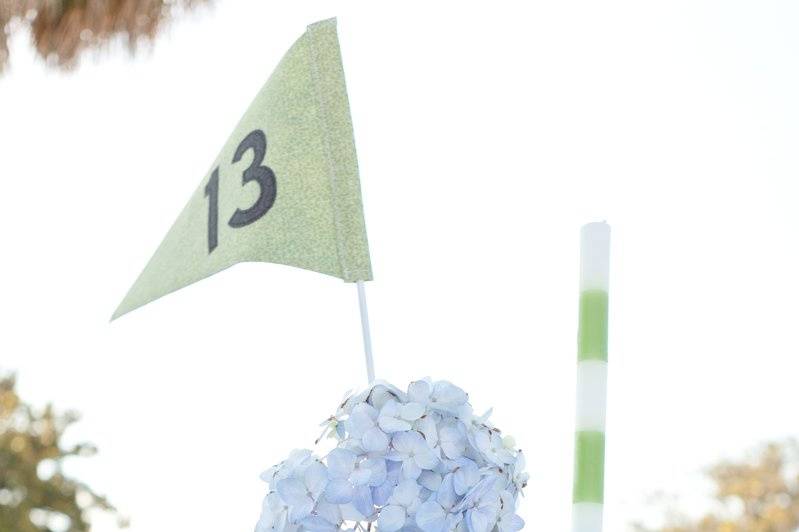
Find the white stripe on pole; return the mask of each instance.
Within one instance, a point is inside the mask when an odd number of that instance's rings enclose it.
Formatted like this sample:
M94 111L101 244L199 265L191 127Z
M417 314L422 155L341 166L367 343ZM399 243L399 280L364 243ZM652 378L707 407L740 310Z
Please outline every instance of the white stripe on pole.
M593 532L602 530L603 518L603 504L584 502L582 503L577 503L573 505L573 532Z
M609 267L610 229L607 223L602 222L583 225L581 232L580 290L601 290L608 291L609 285Z
M604 432L605 428L607 385L607 361L589 360L580 362L577 369L577 404L576 431L597 431Z
M371 338L368 311L365 292L365 286L363 281L356 281L357 288L361 320L364 347L368 382L370 384L374 381L375 377L374 366L372 351Z

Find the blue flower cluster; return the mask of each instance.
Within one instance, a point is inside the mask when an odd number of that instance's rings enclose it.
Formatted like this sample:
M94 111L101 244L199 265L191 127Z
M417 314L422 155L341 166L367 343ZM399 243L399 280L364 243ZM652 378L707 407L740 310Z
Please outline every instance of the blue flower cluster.
M284 461L265 472L262 477L270 486L255 532L333 532L340 530L366 532L376 525L378 532L517 532L525 524L515 512L517 499L527 480L522 452L515 449L512 438L504 436L488 420L490 411L480 417L475 415L463 390L448 382L425 379L411 383L406 393L388 383L378 383L361 393L345 399L336 413L324 423L325 433L337 440L337 447L321 458L314 457L310 450L296 450Z

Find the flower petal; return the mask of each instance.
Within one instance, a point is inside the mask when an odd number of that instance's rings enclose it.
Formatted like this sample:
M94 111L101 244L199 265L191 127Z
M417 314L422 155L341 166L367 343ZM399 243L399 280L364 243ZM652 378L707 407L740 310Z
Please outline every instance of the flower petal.
M373 487L383 484L387 478L387 468L385 460L381 458L372 458L365 460L362 466L369 469L371 471L371 475L368 481L368 484Z
M526 467L526 462L525 457L523 451L519 450L515 462L514 469L519 472L523 471Z
M454 512L460 512L472 505L484 495L492 489L496 482L496 478L491 476L482 477L475 486L470 489L460 501L452 510Z
M352 415L356 415L365 417L373 421L372 425L377 419L379 414L379 410L367 403L361 403L353 407Z
M422 447L418 447L414 452L414 459L421 468L431 470L435 468L439 461L435 454L427 446L425 442Z
M294 506L302 504L306 502L306 499L310 500L307 496L307 491L304 483L294 478L280 480L277 484L277 491L283 501L290 506Z
M505 448L496 451L496 456L498 460L504 464L510 464L514 462L515 458L512 452Z
M404 526L406 519L406 511L402 506L390 505L382 508L377 521L378 529L383 532L395 532Z
M367 486L360 486L355 488L354 496L352 503L357 511L367 518L371 517L374 512L373 499L372 501L371 489Z
M395 484L389 480L378 486L372 489L373 503L378 506L383 506L387 504L389 500L392 495L395 488Z
M373 503L380 506L386 505L392 494L394 489L398 482L401 474L401 463L390 461L386 463L386 468L387 472L386 479L381 485L374 488L373 491Z
M350 481L355 487L368 484L372 473L370 469L363 467L358 466L352 473L349 478Z
M354 489L352 485L349 481L341 479L328 481L325 491L325 499L331 503L338 504L345 504L352 501L354 493Z
M525 523L521 517L513 513L508 514L504 514L497 523L497 526L501 532L517 532L523 528Z
M453 487L453 474L449 473L444 477L438 490L437 489L436 498L437 502L447 511L451 511L452 509L458 501L458 496Z
M262 506L262 511L258 522L256 526L256 532L273 532L276 528L285 526L285 519L286 513L284 510L284 504L277 493L273 492L265 496Z
M423 434L426 441L431 448L437 447L439 438L436 423L432 416L428 415L416 421L415 425L415 429Z
M383 453L388 449L389 441L388 437L379 427L372 427L363 434L362 440L362 445L365 451L376 453Z
M379 417L398 417L400 413L400 404L394 399L390 399L383 405L379 412Z
M408 459L403 462L402 469L402 474L404 478L409 479L417 479L421 473L421 469L416 463L415 459Z
M439 381L434 384L432 395L434 401L448 405L456 406L465 403L468 398L467 394L460 388L446 381Z
M323 502L321 502L316 505L315 513L337 528L339 527L342 521L341 511L339 505Z
M307 491L311 493L313 498L317 498L323 492L328 481L328 474L327 467L322 463L318 461L314 461L305 471L304 476L304 481Z
M415 451L420 445L424 445L425 443L421 435L416 432L401 432L394 435L392 439L392 447L399 453L404 456L410 455L410 453Z
M479 451L485 455L490 451L491 445L491 439L488 430L479 430L474 436L475 445Z
M302 528L311 532L332 532L336 531L338 527L330 523L323 518L317 515L310 515L301 521Z
M400 416L405 420L409 421L413 421L420 418L425 412L425 408L423 404L415 402L411 402L400 407Z
M293 524L297 524L304 519L309 516L313 508L313 501L306 496L304 501L298 504L289 507L288 516L289 521Z
M451 459L456 459L462 456L465 450L466 442L458 429L453 426L449 425L441 428L439 436L441 448L446 456Z
M441 532L444 527L446 515L444 510L436 501L427 501L419 506L416 513L415 518L417 526L425 532Z
M467 525L469 532L489 532L490 528L493 524L490 519L490 515L486 512L475 509L467 511Z
M292 468L298 467L304 465L312 459L312 452L307 449L295 449L290 453L289 457L286 461L286 465Z
M369 393L369 403L379 410L389 401L393 400L404 399L405 394L400 390L393 386L386 383L379 384L376 384Z
M408 388L408 396L411 401L416 402L425 403L429 398L431 391L431 387L429 383L424 380L419 380L411 383Z
M439 474L432 471L424 470L420 475L418 479L419 484L424 487L432 491L437 491L442 481L442 476Z
M399 419L392 417L385 417L381 416L379 419L379 428L388 433L392 433L405 431L409 431L412 427L410 423L404 420Z
M414 479L404 479L398 483L390 500L390 504L406 507L410 507L419 495L420 487Z
M480 479L480 473L476 464L472 461L465 458L458 459L458 467L454 473L453 484L456 493L461 496L467 493L467 491L477 484Z
M361 438L365 431L375 426L378 412L374 407L365 403L360 403L354 407L352 412L345 423L347 430L352 437L357 438Z
M347 479L354 468L357 456L353 451L346 449L338 448L333 450L328 454L327 461L329 475L331 479Z
M346 521L364 521L367 517L360 513L355 507L353 503L349 503L347 504L342 504L340 507L342 515L342 519Z

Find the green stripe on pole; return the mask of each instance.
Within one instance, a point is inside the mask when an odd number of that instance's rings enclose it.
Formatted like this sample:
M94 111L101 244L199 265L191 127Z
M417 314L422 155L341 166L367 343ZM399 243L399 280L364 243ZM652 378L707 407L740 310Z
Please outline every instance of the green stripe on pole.
M573 503L589 502L602 504L604 495L604 464L605 436L603 432L593 431L582 431L576 433L575 448L575 474L573 498Z
M578 361L591 360L598 360L607 361L608 307L608 293L603 290L585 290L580 294L579 314Z

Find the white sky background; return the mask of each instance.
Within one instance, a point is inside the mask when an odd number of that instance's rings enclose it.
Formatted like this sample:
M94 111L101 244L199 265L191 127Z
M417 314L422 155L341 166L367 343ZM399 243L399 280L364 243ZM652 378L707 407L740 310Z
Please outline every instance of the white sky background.
M365 209L376 280L368 286L378 376L402 385L423 375L450 379L467 390L476 408L495 406L495 421L527 451L532 479L520 511L532 530L567 530L570 511L579 226L603 218L612 223L611 338L606 529L614 532L647 512L646 497L659 490L683 495L688 509L703 509L700 468L720 458L737 456L763 440L799 434L796 411L799 193L799 5L794 2L731 2L493 3L491 9L464 2L274 2L227 0L175 24L150 51L135 59L113 50L91 58L73 75L46 71L22 34L13 42L11 71L0 80L0 235L0 366L19 372L19 389L28 400L80 410L84 419L68 434L98 444L101 453L70 468L132 517L132 532L252 530L265 489L257 474L296 447L309 446L345 390L363 385L364 371L355 287L321 275L263 263L237 266L109 325L107 319L209 167L230 131L281 56L308 23L338 14L360 162ZM97 532L116 530L107 520L98 520Z

